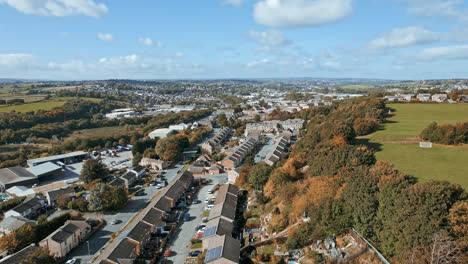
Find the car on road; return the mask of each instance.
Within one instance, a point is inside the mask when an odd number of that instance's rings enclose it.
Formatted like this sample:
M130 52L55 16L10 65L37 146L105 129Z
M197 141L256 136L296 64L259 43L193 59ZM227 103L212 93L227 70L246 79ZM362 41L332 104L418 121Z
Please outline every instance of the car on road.
M141 190L139 191L134 195L139 196L143 196L147 194L143 191L145 190Z
M211 190L208 190L208 194L213 194L213 190L209 189Z
M171 249L167 249L164 253L164 257L170 257L172 253L172 250Z
M191 251L189 254L190 257L196 257L201 254L202 254L202 251L198 250L193 250L195 251Z
M193 204L197 204L201 203L201 201L197 199L195 199L194 201L193 199Z
M111 222L112 225L115 225L119 223L119 220L117 219L112 219Z
M73 258L69 260L65 263L68 264L73 264L77 263L77 259L75 258Z

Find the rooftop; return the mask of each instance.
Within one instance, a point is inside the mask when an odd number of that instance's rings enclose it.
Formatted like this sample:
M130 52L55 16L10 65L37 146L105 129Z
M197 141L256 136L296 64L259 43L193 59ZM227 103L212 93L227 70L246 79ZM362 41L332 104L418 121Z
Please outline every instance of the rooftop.
M51 162L47 162L33 167L27 168L25 169L27 170L36 176L38 176L55 171L61 169L61 167Z

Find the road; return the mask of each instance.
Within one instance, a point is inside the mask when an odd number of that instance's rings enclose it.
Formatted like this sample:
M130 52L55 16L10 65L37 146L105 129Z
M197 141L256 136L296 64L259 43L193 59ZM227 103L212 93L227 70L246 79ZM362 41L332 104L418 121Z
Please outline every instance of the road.
M203 186L199 191L196 198L203 202L199 204L193 204L189 207L187 211L191 215L190 221L185 221L180 224L177 228L175 233L171 238L167 248L170 248L173 252L171 256L167 258L167 263L171 263L176 264L184 263L187 256L190 250L191 243L191 239L195 237L196 233L196 227L202 223L203 214L204 212L205 202L204 202L206 198L214 196L214 194L208 194L208 191L216 184L221 184L226 182L227 174L221 174L217 175L206 175L203 177L212 179L212 183L208 185Z
M257 154L254 159L255 163L257 163L264 159L266 156L272 149L274 142L275 136L271 134L267 134L266 137L265 143Z
M85 217L94 219L98 217L104 219L107 223L106 225L90 237L87 242L82 243L81 245L71 251L71 253L67 256L67 260L73 258L79 259L79 263L88 263L97 251L105 245L110 239L110 235L118 231L124 227L136 213L145 207L150 199L155 195L158 190L155 186L145 187L145 196L136 196L131 199L122 210L113 214L108 213L102 214L84 214ZM168 182L172 181L176 176L178 171L183 168L183 165L177 165L172 168L167 170L165 177ZM113 218L119 220L118 224L112 225L110 224ZM89 243L89 254L88 251L88 241Z

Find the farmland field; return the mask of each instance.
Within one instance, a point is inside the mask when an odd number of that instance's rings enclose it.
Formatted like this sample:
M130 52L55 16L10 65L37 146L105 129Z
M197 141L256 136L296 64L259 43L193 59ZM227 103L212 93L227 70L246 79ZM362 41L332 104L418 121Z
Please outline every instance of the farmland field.
M388 118L388 123L384 124L380 130L363 138L369 141L370 145L376 147L377 151L376 155L378 160L387 160L397 168L406 173L417 177L423 181L438 180L446 180L450 182L459 184L468 190L468 168L467 164L468 158L468 146L447 146L434 144L433 149L423 149L419 147L419 133L433 121L440 122L451 123L453 124L460 121L468 121L468 104L390 104L388 105L392 110L392 117Z
M137 126L129 126L127 131L126 127L116 126L114 127L106 127L87 129L75 131L74 133L65 138L65 141L68 142L72 141L78 138L84 139L92 137L102 137L117 136L130 135L136 132L141 132L142 128L141 128Z
M41 110L51 110L55 107L61 106L67 102L68 100L75 99L72 97L58 97L56 98L52 98L48 100L22 104L18 105L2 106L0 104L0 112L9 112L13 111L20 112L25 112ZM96 102L101 100L102 99L90 98L80 98L82 99Z

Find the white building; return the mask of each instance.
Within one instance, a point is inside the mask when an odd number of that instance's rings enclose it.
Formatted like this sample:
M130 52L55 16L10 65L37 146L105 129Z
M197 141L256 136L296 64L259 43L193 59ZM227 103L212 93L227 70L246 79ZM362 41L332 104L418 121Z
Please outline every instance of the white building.
M173 129L167 128L163 128L161 129L157 129L149 133L148 136L152 139L158 138L160 139L165 138L169 136L177 133L177 131Z

